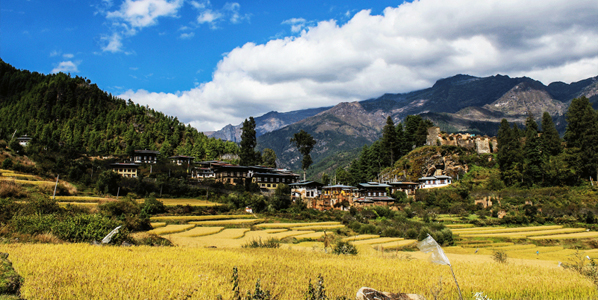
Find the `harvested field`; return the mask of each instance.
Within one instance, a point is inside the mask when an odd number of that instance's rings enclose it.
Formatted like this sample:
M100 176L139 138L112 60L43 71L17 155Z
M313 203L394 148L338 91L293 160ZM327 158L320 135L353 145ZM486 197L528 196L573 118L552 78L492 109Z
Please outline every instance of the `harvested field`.
M180 232L185 231L194 227L195 227L195 225L191 225L186 224L182 225L166 225L168 226L158 228L148 231L148 233L153 234L162 235Z
M194 224L198 226L204 226L225 225L249 225L257 223L262 222L265 220L263 219L231 219L229 220L223 220L201 221L197 221L187 222L190 224Z
M203 215L199 216L157 216L149 218L153 221L177 221L182 222L193 221L216 220L237 219L244 218L242 219L249 218L256 218L252 215Z

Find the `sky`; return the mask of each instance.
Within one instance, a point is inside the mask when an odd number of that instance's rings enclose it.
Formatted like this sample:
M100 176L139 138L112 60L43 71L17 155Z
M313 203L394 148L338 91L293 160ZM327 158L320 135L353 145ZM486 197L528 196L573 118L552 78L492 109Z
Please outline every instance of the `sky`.
M3 0L0 9L0 58L14 67L47 74L61 72L90 79L105 91L174 116L202 131L217 130L228 124L238 124L250 116L259 116L270 111L282 112L374 98L386 93L402 93L430 87L439 79L462 73L481 77L499 74L515 77L527 76L548 84L555 81L570 83L598 75L598 0L457 0L381 1L350 0L296 1L237 0L225 1L176 0Z

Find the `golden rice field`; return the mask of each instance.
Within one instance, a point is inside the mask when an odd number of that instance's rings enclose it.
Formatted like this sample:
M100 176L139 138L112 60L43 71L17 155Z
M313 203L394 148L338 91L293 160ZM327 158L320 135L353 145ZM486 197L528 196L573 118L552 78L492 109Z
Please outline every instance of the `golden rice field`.
M446 227L451 229L466 228L471 228L475 226L472 224L445 224Z
M90 202L58 202L58 205L65 207L68 205L72 205L88 207L94 207L98 206L98 203Z
M320 231L331 230L340 228L344 228L345 226L341 224L337 225L317 225L296 227L292 227L293 230L311 230Z
M584 228L564 228L560 229L545 230L527 231L514 232L500 233L494 233L472 234L460 234L459 237L486 237L490 238L495 237L502 237L516 239L521 239L534 236L541 236L556 235L572 233L583 232L587 230Z
M116 199L112 198L99 197L81 196L55 196L55 200L59 202L94 202L96 203L101 202L116 201ZM48 197L52 198L52 195Z
M225 227L195 227L190 230L178 233L175 235L182 237L196 237L215 234L225 229L223 228Z
M564 227L561 225L550 225L548 226L538 226L522 227L508 228L484 227L461 229L460 231L459 229L453 230L453 233L459 235L472 234L476 234L507 233L532 231L550 230L560 229Z
M151 222L150 225L154 228L164 227L166 226L166 222Z
M350 241L354 241L368 239L378 238L381 236L377 235L367 234L362 234L364 235L360 235L343 238L342 241L346 241L344 242Z
M210 207L224 205L222 204L208 201L204 200L194 199L193 198L189 199L167 198L158 198L157 200L162 202L165 206L178 206L176 205L187 206L185 205L193 206ZM146 200L144 199L138 199L137 202L142 203Z
M392 238L387 237L383 238L376 238L363 240L355 241L349 241L350 244L357 245L367 245L380 244L404 240L404 238Z
M405 240L394 241L390 242L372 245L375 249L392 250L400 249L409 246L413 245L418 242L416 241L418 240L407 239Z
M192 221L215 220L235 219L246 218L256 218L252 215L249 214L245 215L213 215L191 216L158 216L149 218L152 221L176 221L185 222Z
M579 233L551 235L529 237L530 239L539 240L556 239L577 239L594 238L598 237L598 232L577 232Z
M12 178L0 177L0 181L9 181L13 182L17 184L24 184L37 185L41 185L54 186L55 184L55 182L51 181L47 181L27 180L21 180Z
M155 228L155 229L148 231L148 233L153 234L162 235L180 232L182 232L192 228L196 226L192 224L184 224L182 225L168 225L164 227Z
M442 287L446 299L457 299L457 291L449 267L428 262L425 254L418 252L409 253L414 259L399 259L401 256L372 254L366 250L357 256L333 255L311 250L265 249L219 249L139 246L131 247L99 247L86 244L0 244L0 252L8 252L15 268L25 279L21 292L25 299L212 299L221 294L224 299L232 298L231 274L234 266L238 266L241 291L245 292L254 288L256 280L261 279L262 287L271 290L282 299L303 299L309 279L315 280L319 273L323 276L328 296L346 296L353 299L359 287L366 286L387 291L419 293L430 299L434 299L429 290L442 278ZM494 263L488 255L461 255L448 253L465 298L470 300L475 292L482 292L493 299L595 299L598 295L596 288L592 282L579 274L559 267L553 262L518 260L505 264Z
M340 222L312 222L310 223L265 223L256 225L256 227L261 228L289 228L296 227L315 226L322 226L335 225L339 225L342 223Z
M228 220L224 220L202 221L197 221L189 222L189 224L193 224L199 226L203 226L224 225L249 225L259 223L264 221L264 219L232 219Z

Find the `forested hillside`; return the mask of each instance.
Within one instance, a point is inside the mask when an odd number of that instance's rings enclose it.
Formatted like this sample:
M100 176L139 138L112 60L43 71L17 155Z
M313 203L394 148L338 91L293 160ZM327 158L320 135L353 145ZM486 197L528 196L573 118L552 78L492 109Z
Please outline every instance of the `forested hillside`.
M70 155L84 154L95 155L124 154L131 153L136 149L144 149L159 150L164 158L173 154L189 155L202 159L214 159L225 153L237 153L237 147L235 143L207 137L190 126L186 126L175 117L167 116L160 112L116 97L103 91L89 80L78 76L74 78L63 73L46 75L25 70L18 70L0 59L0 117L0 138L8 142L15 136L27 135L33 138L33 147L40 146L49 151L55 151Z

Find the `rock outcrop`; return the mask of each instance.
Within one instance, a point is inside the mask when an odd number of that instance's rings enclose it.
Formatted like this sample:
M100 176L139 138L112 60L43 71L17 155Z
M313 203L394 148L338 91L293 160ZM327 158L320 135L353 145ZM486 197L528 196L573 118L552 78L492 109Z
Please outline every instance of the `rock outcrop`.
M358 300L423 300L427 299L424 296L416 294L397 293L381 292L371 288L366 287L362 287L357 293L356 298Z

